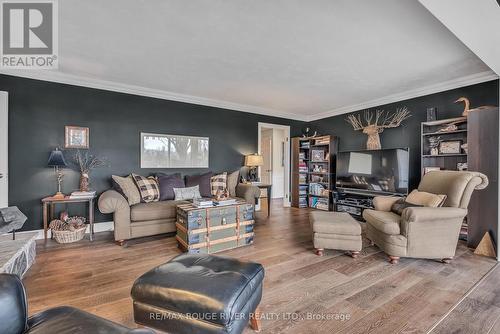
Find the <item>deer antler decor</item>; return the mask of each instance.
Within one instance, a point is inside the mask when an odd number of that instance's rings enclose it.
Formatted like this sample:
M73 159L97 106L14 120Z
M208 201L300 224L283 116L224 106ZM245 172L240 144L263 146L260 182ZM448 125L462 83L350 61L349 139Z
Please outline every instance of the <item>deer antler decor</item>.
M364 120L367 124L363 124L360 112L356 115L351 114L345 120L352 125L355 130L361 130L368 136L367 145L367 149L372 150L381 149L380 137L379 134L383 132L385 128L394 128L400 126L401 122L410 117L411 115L407 107L397 108L395 113L391 114L387 113L383 110L377 110L374 114L368 110L364 111Z

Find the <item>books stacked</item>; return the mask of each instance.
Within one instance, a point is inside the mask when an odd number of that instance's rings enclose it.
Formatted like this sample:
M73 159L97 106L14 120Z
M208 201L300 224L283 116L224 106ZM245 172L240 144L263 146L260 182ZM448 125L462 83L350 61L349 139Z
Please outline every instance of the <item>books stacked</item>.
M299 173L306 173L308 172L308 168L306 163L302 161L300 161L299 164Z
M319 196L323 196L324 194L325 186L322 185L317 183L310 183L309 189L309 193L313 195Z
M329 137L324 137L326 138L319 138L315 140L315 145L328 145L329 143Z
M214 200L213 202L215 206L222 206L233 205L237 203L236 199L232 198L228 198L230 199L220 200Z
M301 141L300 144L300 148L305 149L309 149L310 147L310 142L308 141Z
M307 200L307 198L305 197L299 197L299 208L303 208L308 207Z
M197 198L193 199L193 204L195 207L202 208L213 207L214 205L214 203L212 199L210 198Z
M303 160L306 159L306 155L305 152L300 152L299 155L299 160Z
M299 184L306 184L307 182L307 175L305 174L299 174Z
M89 191L85 192L79 191L74 191L76 192L72 192L69 197L71 199L83 199L94 198L96 195L96 191Z
M327 198L310 197L309 201L309 205L310 207L322 210L324 210L328 211L329 209L329 199Z

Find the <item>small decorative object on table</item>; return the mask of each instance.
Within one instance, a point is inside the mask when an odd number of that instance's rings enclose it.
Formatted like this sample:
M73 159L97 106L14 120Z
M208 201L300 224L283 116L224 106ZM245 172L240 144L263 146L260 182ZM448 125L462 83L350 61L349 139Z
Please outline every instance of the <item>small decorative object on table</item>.
M441 141L439 145L439 154L460 154L461 152L461 147L462 141L460 140L454 140L452 141Z
M51 228L54 238L58 243L70 243L79 241L83 239L85 234L86 226L86 218L82 217L78 217L74 216L67 219L67 221L58 220L54 220L50 223L49 227Z
M72 149L89 149L89 127L65 126L65 148Z
M92 170L99 167L103 167L107 165L107 161L96 156L91 154L88 150L84 154L78 149L75 155L74 160L81 174L80 179L79 186L80 192L89 192L89 177Z

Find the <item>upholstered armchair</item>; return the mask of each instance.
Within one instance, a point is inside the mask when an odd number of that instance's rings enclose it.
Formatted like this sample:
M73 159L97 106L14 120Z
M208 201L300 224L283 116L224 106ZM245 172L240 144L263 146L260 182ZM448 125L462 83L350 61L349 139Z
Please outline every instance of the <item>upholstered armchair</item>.
M450 262L455 254L462 222L467 213L467 209L472 193L476 189L483 189L489 184L486 175L477 172L459 171L433 171L424 175L418 187L419 191L447 196L444 203L441 207L408 207L403 210L401 216L391 211L391 207L400 198L383 196L373 198L374 209L364 209L363 216L366 221L366 234L368 239L382 249L389 257L391 263L396 264L400 257L439 259L446 263Z

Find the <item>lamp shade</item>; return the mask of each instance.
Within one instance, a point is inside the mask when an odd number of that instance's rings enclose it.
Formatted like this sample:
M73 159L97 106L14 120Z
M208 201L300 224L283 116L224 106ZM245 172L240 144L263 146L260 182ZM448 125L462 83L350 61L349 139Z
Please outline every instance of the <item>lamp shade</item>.
M250 167L263 166L263 156L261 155L255 154L251 154L253 155L249 155L245 156L245 166Z
M58 149L52 151L49 157L47 166L48 165L50 167L67 167L67 164L64 157L63 152Z

